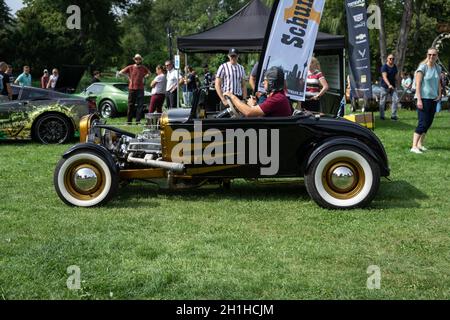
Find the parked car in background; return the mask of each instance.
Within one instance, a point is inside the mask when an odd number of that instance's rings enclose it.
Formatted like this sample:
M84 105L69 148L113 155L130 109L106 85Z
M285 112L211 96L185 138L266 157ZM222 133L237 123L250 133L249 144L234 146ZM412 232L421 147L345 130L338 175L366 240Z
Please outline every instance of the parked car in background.
M80 120L83 116L96 112L96 103L88 98L76 97L66 94L50 90L12 85L13 95L13 100L8 102L0 103L0 140L29 140L33 139L38 142L45 144L55 144L64 143L75 137L79 136L79 126Z
M399 88L398 90L397 88L397 94L399 98L399 101L403 109L404 108L413 109L414 93L409 92L405 92L403 88ZM373 100L375 100L378 104L381 99L381 88L379 84L373 84L372 87L372 92ZM391 104L392 100L390 95L389 94L387 98L387 103Z
M126 113L128 108L128 84L124 83L107 83L99 82L91 85L76 96L87 98L88 97L95 99L98 107L98 111L102 118L112 118L120 114ZM144 102L144 106L148 106L150 102L151 93L145 90Z
M415 109L414 98L414 94L405 92L402 88L397 89L397 94L399 98L399 103L401 108L413 110ZM380 103L381 97L381 88L379 84L372 84L372 99L368 102L369 104L368 110L364 111L378 111ZM356 109L362 109L364 103L363 99L357 99L355 105ZM386 107L390 107L391 103L392 103L392 99L390 95L387 95Z

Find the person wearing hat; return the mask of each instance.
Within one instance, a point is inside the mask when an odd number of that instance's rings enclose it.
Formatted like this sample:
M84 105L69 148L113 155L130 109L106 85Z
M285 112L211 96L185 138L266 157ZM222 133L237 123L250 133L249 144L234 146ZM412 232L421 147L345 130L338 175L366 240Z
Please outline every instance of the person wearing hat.
M222 109L226 107L228 103L225 98L223 92L231 92L232 94L240 99L247 100L246 75L245 70L242 65L238 64L239 53L237 49L231 48L228 55L229 59L229 62L222 64L219 68L217 72L215 84L215 88L219 97L221 100L221 107Z
M136 119L136 124L140 124L141 119L143 114L144 88L144 78L149 77L151 73L148 68L142 65L143 61L142 55L136 54L134 58L135 63L134 65L130 65L120 71L118 75L123 75L128 77L129 81L129 90L128 105L127 120L128 124L132 123L133 116L135 115Z
M253 97L249 99L247 103L242 102L240 98L236 96L231 92L226 92L224 95L229 97L236 108L246 117L288 117L292 115L293 111L289 102L289 100L285 94L285 81L284 70L280 67L273 66L267 70L264 76L264 83L263 81L264 88L268 95L267 99L261 104L257 104L257 100Z
M44 69L43 74L40 80L41 82L41 87L42 89L46 89L49 81L49 73L47 69Z

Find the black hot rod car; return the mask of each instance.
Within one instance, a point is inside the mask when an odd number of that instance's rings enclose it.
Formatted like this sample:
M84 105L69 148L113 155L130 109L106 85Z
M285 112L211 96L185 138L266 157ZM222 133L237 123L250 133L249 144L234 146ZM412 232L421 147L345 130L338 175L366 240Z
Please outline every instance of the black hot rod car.
M226 187L236 178L252 179L304 177L308 193L322 207L334 209L348 209L367 206L374 198L379 188L380 178L390 176L387 156L384 147L372 131L348 120L304 112L295 112L291 117L277 118L242 118L233 106L223 112L206 113L202 105L195 101L191 110L183 109L174 109L153 118L153 124L135 134L116 126L110 126L93 114L81 120L81 144L75 145L63 155L55 170L54 183L59 197L68 205L90 207L104 204L110 200L118 190L121 181L140 180L152 181L171 189L196 188L208 183L220 184Z

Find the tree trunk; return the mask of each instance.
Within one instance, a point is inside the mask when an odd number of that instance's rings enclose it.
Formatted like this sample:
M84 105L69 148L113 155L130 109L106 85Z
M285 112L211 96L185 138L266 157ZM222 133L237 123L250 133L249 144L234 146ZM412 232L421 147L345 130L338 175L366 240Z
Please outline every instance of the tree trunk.
M418 50L419 46L419 40L418 42L421 25L421 17L420 19L422 7L424 3L424 0L415 0L414 3L415 14L416 18L416 22L414 34L414 42L413 47L414 51Z
M385 28L384 11L384 1L382 0L377 0L377 4L380 9L380 20L379 41L379 45L380 53L381 65L385 65L387 57L386 40Z
M408 41L408 37L411 26L413 10L413 5L412 0L404 0L404 10L400 29L399 36L396 48L396 62L399 72L402 72L404 67L407 48Z

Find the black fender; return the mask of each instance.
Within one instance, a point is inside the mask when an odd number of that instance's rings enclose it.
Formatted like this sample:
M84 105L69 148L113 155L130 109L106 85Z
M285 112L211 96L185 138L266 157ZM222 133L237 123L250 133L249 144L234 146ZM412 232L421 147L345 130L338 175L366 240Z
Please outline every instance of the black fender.
M390 169L387 162L387 157L384 150L381 146L381 150L377 152L369 147L368 145L359 140L346 137L339 137L327 140L315 148L307 160L304 173L308 171L314 159L320 154L327 149L333 146L351 146L360 149L368 154L379 165L380 169L381 176L386 177L390 175ZM380 156L379 152L383 152L385 154Z
M104 158L110 168L114 174L118 174L119 170L119 169L114 160L114 159L109 151L104 147L103 146L91 143L84 143L82 144L78 144L72 147L63 154L62 158L67 159L75 153L79 151L89 151L97 154L103 158Z

